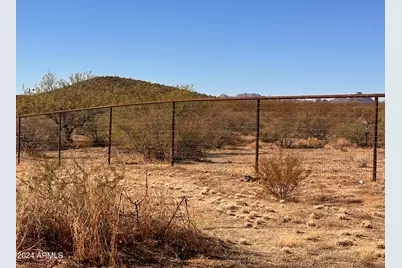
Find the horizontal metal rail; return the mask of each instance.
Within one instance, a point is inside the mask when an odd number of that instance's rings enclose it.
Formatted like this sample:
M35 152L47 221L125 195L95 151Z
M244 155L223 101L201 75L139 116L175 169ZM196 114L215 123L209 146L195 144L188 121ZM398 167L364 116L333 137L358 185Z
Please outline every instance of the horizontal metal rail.
M327 99L359 98L368 98L366 97L378 98L385 97L385 93L374 93L372 94L348 94L326 95L311 95L289 96L271 96L249 97L235 97L221 98L217 97L213 98L203 98L185 99L177 100L155 101L149 102L133 103L113 105L102 106L82 108L55 111L39 113L35 113L18 115L15 117L29 117L45 115L49 115L58 113L81 112L79 111L98 110L107 109L119 107L125 107L145 105L176 103L206 102L219 101L241 101L264 100L286 100Z

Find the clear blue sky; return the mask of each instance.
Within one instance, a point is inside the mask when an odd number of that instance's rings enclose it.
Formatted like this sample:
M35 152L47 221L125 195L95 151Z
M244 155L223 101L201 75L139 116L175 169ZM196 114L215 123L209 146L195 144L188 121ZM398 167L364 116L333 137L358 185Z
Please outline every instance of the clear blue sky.
M48 71L54 72L60 78L67 78L70 73L90 71L97 75L115 75L170 85L179 84L194 84L197 91L213 95L224 93L230 95L247 92L265 95L313 94L369 92L384 92L384 0L229 0L168 1L78 0L61 1L29 0L17 0L17 92L21 91L21 85L32 86Z

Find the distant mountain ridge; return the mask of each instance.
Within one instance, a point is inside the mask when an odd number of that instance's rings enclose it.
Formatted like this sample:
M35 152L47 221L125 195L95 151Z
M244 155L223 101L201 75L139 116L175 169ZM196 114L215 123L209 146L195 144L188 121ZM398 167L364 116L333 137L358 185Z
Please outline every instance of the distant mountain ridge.
M341 103L354 102L358 102L366 104L372 103L374 102L373 98L369 97L358 97L354 98L339 98L331 100L323 99L317 99L314 101L320 102L324 102ZM219 98L246 98L251 97L249 98L263 97L265 97L261 95L256 93L243 93L233 96L229 96L225 94L222 94L217 97ZM355 94L360 95L358 94L363 94L362 92L358 92ZM288 101L290 100L285 100ZM299 100L294 100L297 101Z
M255 93L240 93L242 94L237 94L237 95L233 97L238 98L246 98L251 97L249 98L254 97L261 97L262 95ZM225 94L222 94L217 97L219 98L229 98L234 96L229 96Z

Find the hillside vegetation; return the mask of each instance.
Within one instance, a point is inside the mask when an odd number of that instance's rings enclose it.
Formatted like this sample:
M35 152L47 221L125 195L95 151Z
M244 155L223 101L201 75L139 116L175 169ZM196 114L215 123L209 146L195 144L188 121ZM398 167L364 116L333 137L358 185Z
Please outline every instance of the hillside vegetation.
M43 77L42 81L33 89L25 89L25 94L22 95L17 103L17 114L37 113L61 110L109 105L153 101L207 97L207 95L198 93L193 90L191 86L169 86L128 78L123 78L115 76L93 76L89 73L71 75L69 81L59 80L53 74L49 73Z

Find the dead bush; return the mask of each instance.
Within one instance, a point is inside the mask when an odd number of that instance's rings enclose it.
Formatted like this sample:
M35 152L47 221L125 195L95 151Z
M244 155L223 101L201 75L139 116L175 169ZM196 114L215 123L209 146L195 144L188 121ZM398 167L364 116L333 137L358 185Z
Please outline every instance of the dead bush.
M147 186L140 190L127 183L124 178L124 171L118 171L113 168L92 164L85 166L76 162L70 167L58 167L57 163L46 162L40 166L17 178L16 245L18 251L39 251L60 252L85 265L120 267L131 259L140 262L153 262L168 258L180 258L185 259L197 254L213 255L223 251L221 241L203 235L190 220L186 199L182 198L178 201L169 195L155 191L150 193Z
M261 159L257 173L258 178L269 193L281 199L287 199L291 197L299 186L301 182L311 174L311 170L303 167L303 159L299 156L288 154L284 155L281 150L278 155L270 156Z

